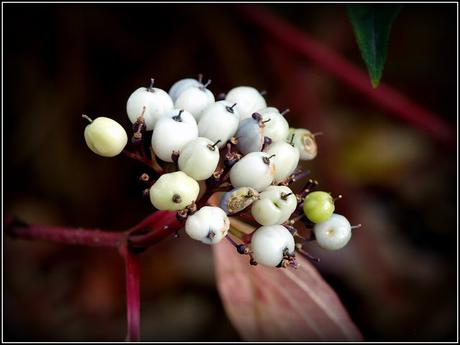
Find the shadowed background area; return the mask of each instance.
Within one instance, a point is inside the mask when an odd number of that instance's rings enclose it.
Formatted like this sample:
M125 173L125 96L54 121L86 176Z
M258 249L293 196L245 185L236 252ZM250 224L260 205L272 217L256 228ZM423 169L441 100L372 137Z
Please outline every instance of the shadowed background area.
M213 81L209 88L216 95L238 85L250 85L267 92L267 103L280 109L290 108L287 118L291 125L325 133L317 138L320 152L315 160L302 163L320 183L320 189L344 196L336 205L337 212L347 215L353 224L363 223L345 250L327 253L313 244L308 249L322 260L316 267L336 291L367 341L451 341L456 339L457 285L456 173L455 150L393 116L306 59L292 54L243 17L233 5L175 4L4 4L3 81L4 215L15 215L28 222L116 230L126 229L151 212L151 203L141 195L145 186L137 178L145 171L141 165L122 156L111 159L98 158L86 146L82 135L86 123L80 115L113 117L127 129L131 127L124 108L131 92L155 78L156 86L167 90L176 80L202 73ZM125 337L125 312L123 263L114 251L14 240L4 237L4 341L117 341ZM241 341L225 314L215 286L211 248L181 235L179 239L171 238L142 255L142 339L146 341ZM456 5L406 5L394 23L383 81L441 117L456 133ZM261 5L364 69L344 5L289 4L285 5Z

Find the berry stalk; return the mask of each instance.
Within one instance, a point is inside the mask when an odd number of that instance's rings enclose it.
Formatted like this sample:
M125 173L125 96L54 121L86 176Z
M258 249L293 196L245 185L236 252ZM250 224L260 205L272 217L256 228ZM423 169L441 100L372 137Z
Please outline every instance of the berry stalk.
M128 236L128 245L131 249L142 250L147 248L176 233L183 227L183 223L176 219L176 212L157 211L141 222L141 226L134 226ZM137 232L138 230L150 228L150 231L143 233Z

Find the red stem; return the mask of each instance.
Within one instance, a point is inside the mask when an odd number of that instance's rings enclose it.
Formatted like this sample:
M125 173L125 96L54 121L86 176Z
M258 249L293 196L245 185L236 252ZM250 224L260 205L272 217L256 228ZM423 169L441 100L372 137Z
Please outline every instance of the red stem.
M128 243L130 247L134 249L141 250L153 245L175 233L183 227L183 223L176 219L176 212L158 211L154 214L158 214L161 215L156 217L150 216L151 223L147 226L152 229L144 234L136 234L135 232L131 232L128 238ZM138 227L134 227L131 229L135 230L139 229Z
M140 264L139 255L131 252L128 248L127 244L125 244L120 247L120 253L124 260L125 265L126 287L127 324L127 335L126 340L131 342L132 341L140 341Z
M268 11L258 6L245 6L237 6L241 13L254 24L277 40L287 48L310 60L340 80L347 85L364 94L375 103L400 118L424 130L435 138L450 144L455 143L455 136L451 126L436 114L425 109L390 87L381 83L377 90L372 88L366 73L351 64L341 56L322 44L306 33L297 29Z
M10 224L6 224L5 229L6 234L12 236L26 239L41 240L76 245L80 245L102 247L112 247L117 248L124 239L126 235L122 232L116 232L96 230L69 228L55 226L31 224L26 224L14 221Z

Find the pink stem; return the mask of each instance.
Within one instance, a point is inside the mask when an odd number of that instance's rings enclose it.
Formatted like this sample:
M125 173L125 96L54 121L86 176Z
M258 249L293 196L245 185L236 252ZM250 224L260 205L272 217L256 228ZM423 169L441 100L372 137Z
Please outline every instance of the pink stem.
M127 244L125 244L120 247L120 255L124 258L126 279L126 295L127 317L127 335L126 340L130 342L134 341L135 342L140 340L140 264L139 255L131 252L128 248Z
M26 224L14 221L10 224L6 224L5 229L5 233L13 237L26 239L41 240L76 245L80 245L102 247L112 247L117 248L126 236L124 232L116 232L96 230L69 228L55 226L31 224Z
M318 42L306 33L296 29L289 24L268 11L258 6L251 6L246 5L237 7L249 20L291 50L307 58L328 72L332 74L344 83L367 96L371 100L393 114L414 125L424 130L435 138L450 144L455 143L455 136L451 126L436 114L422 107L390 87L382 83L376 90L372 88L367 74L324 45Z

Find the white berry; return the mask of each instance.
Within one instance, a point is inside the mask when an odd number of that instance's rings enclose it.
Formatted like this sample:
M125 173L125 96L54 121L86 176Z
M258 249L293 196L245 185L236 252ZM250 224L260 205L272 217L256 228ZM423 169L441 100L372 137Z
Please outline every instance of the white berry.
M251 213L257 222L262 225L268 225L281 224L287 221L297 207L297 199L291 189L285 186L270 186L259 195L259 200L257 200L252 204Z
M220 148L224 146L232 136L234 136L238 128L239 120L240 116L238 104L233 103L226 101L218 101L208 106L203 112L198 123L199 135L202 137L206 137L214 142L220 141L217 147Z
M154 207L160 210L165 210L174 211L183 209L188 206L197 199L199 192L199 183L184 173L185 172L177 171L176 172L164 174L153 184L149 191L150 199Z
M230 222L224 211L218 207L205 206L187 218L185 225L185 231L191 238L202 242L206 244L215 244L219 242L227 235L230 226Z
M153 132L151 141L154 152L162 160L168 162L173 162L172 156L173 151L180 152L184 146L194 139L198 137L198 128L194 117L189 113L185 111L174 109L157 121Z
M255 112L266 107L267 106L264 97L260 94L258 90L252 87L244 86L240 86L234 88L228 92L225 99L232 103L237 103L240 111L240 121L250 117Z
M288 136L288 140L292 142L295 147L299 150L301 160L311 160L315 158L317 154L317 146L316 142L315 137L309 130L300 128L298 129L290 128Z
M186 78L180 80L173 84L168 93L174 103L179 96L179 95L188 88L194 86L198 87L203 85L201 82L195 79L191 78Z
M251 152L234 164L230 171L230 178L231 184L235 187L250 187L260 192L269 186L273 181L275 173L275 167L269 156L263 152Z
M272 159L274 164L276 168L274 179L275 182L279 182L285 179L291 175L297 167L299 162L299 150L294 147L290 144L284 141L280 141L272 144L264 151L270 156L275 155Z
M351 238L351 226L348 220L344 216L334 213L326 220L320 223L315 224L313 230L317 241L319 246L325 249L330 250L337 250L342 248L348 243Z
M215 102L215 98L213 93L204 86L191 86L178 95L177 99L174 104L175 108L179 109L183 109L191 113L195 118L197 122L198 122L204 109L211 104Z
M134 124L139 117L143 114L146 127L147 130L153 130L154 127L157 120L163 116L173 108L173 102L170 96L162 89L151 87L148 88L140 87L131 94L127 102L126 110L130 121Z
M268 226L263 226L257 229L253 234L251 240L251 245L252 255L256 262L263 265L271 267L275 267L279 265L286 254L291 255L294 253L295 247L295 242L291 233L284 227L280 225L272 225Z
M257 111L262 116L262 120L265 126L264 131L264 135L269 138L274 142L283 141L287 139L289 131L289 125L283 115L279 112L277 108L272 107L268 107Z
M87 146L95 153L104 157L112 157L117 155L122 152L127 143L128 139L125 129L117 122L112 119L105 117L98 117L85 127L84 136Z
M219 154L219 150L215 144L209 139L203 137L199 137L189 142L181 151L178 162L179 169L191 177L198 181L204 180L210 177L215 170L218 164L220 155Z

